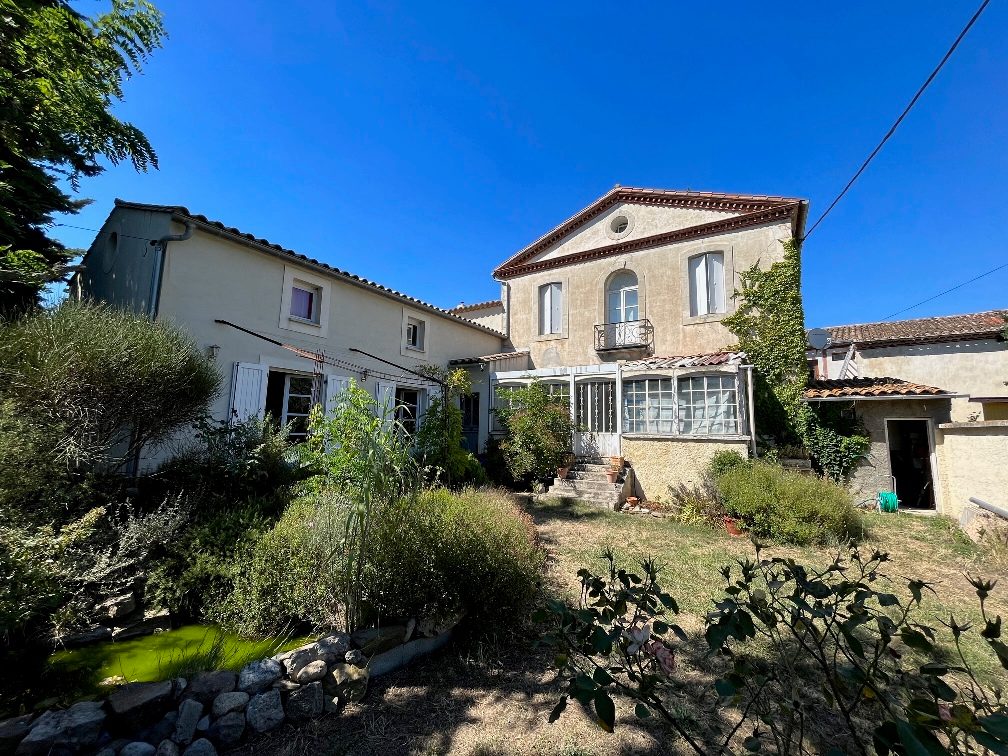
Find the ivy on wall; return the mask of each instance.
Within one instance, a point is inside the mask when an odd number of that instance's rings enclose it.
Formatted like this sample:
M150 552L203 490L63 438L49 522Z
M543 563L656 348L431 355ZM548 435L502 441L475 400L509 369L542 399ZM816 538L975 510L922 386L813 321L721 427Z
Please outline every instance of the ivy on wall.
M801 262L799 242L793 238L783 242L784 257L765 270L757 264L740 274L740 286L736 291L737 311L722 322L738 338L738 349L746 353L754 368L754 414L759 420L758 431L775 445L803 444L818 469L835 480L842 481L868 449L869 441L855 422L845 421L837 411L815 410L801 400L809 378L806 356L807 346L801 290Z

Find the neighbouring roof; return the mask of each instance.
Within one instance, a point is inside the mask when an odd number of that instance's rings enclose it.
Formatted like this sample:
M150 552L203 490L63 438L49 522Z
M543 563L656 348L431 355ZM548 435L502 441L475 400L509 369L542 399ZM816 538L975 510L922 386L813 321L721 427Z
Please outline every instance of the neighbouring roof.
M801 236L808 208L807 201L797 198L774 196L624 187L618 185L594 202L509 258L494 271L494 278L504 279L527 272L562 266L574 262L628 252L678 241L712 235L790 218L796 236ZM631 239L598 248L531 263L532 258L572 232L588 223L613 206L621 203L646 204L709 210L718 210L734 214L719 220L637 239Z
M458 365L484 363L500 361L521 356L527 356L531 351L527 349L498 353L468 358L463 358L453 359L449 361L448 365Z
M470 304L462 303L454 307L449 309L450 312L455 313L469 312L503 306L502 300L494 300Z
M978 313L923 318L917 319L836 326L825 329L830 333L833 346L845 346L854 343L860 348L933 343L979 339L997 339L1006 327L1005 316L1008 316L1008 310L992 310Z
M655 356L633 361L629 361L624 364L624 369L631 368L664 369L746 364L748 356L743 352L722 351L721 352L684 356Z
M987 397L970 397L968 401L984 404L992 403L1008 403L1008 396L989 396Z
M405 302L422 309L434 312L474 328L500 336L504 335L499 331L462 317L450 310L442 308L380 284L288 249L267 240L225 225L219 221L212 220L203 215L191 213L185 206L159 205L132 202L116 198L115 207L145 211L170 213L174 219L187 220L206 230L229 238L237 242L277 256L311 266L335 277L366 289L370 289L382 295Z
M837 399L884 398L940 397L951 398L956 395L939 388L918 384L892 377L876 377L874 378L861 378L818 380L809 382L804 393L804 398L811 401Z

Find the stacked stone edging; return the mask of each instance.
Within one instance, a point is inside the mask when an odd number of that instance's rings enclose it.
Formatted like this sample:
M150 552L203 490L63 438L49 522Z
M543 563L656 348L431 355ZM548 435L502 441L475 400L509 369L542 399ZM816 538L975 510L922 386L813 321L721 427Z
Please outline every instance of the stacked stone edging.
M369 679L399 668L415 658L440 648L448 641L455 623L441 629L435 636L410 640L417 623L372 629L353 635L333 634L296 649L246 664L238 673L223 671L201 673L193 678L123 685L103 700L79 702L64 710L49 710L38 716L25 715L0 722L0 756L68 756L80 754L103 756L215 756L218 749L232 748L244 739L278 728L284 721L303 722L328 714L338 714L346 703L363 698Z

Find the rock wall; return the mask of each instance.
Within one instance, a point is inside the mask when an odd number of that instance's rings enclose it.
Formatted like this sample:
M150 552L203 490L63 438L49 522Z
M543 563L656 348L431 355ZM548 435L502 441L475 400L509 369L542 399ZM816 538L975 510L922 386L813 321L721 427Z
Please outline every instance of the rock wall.
M201 673L188 680L180 678L161 682L135 682L121 686L102 701L82 701L62 710L49 710L37 716L27 715L0 722L0 756L42 756L52 754L95 754L99 756L214 756L218 749L231 748L244 739L276 729L283 723L308 721L328 713L339 713L345 703L363 698L370 677L396 669L417 656L437 649L449 639L455 620L446 626L425 628L412 621L408 624L369 629L352 635L334 634L293 650L247 664L240 672L222 671ZM430 630L432 637L412 638L415 632Z

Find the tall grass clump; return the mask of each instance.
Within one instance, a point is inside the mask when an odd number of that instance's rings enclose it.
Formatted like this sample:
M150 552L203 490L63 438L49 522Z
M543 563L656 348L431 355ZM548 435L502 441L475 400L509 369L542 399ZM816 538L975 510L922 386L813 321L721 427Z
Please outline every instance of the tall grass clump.
M741 521L748 532L756 537L798 545L832 545L862 539L864 528L862 517L853 505L850 495L843 487L828 479L797 473L760 461L736 466L719 477L717 481L728 513Z

